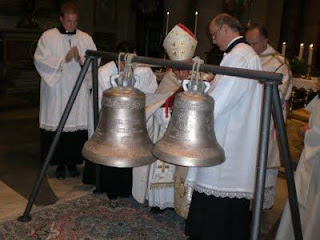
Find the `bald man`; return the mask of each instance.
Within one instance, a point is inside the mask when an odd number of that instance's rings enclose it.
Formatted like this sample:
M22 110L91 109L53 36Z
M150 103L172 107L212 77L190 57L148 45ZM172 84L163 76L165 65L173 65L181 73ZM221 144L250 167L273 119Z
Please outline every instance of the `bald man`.
M214 83L207 93L215 99L214 114L214 130L218 142L225 152L225 162L219 165L211 167L200 167L190 168L187 177L187 184L193 186L194 190L189 213L186 223L186 234L193 239L249 239L250 200L253 195L255 178L259 129L260 109L262 94L262 87L257 81L233 76L215 75ZM234 67L255 70L261 70L259 57L249 45L245 43L244 38L240 35L241 25L237 19L227 14L221 14L214 18L209 25L209 31L213 41L225 54L219 66Z

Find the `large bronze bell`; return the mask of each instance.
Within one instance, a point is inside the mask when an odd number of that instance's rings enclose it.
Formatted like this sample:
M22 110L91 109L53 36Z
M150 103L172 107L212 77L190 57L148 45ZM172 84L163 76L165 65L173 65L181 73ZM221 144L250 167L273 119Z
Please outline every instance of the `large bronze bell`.
M213 166L222 163L225 159L224 151L217 142L213 128L213 117L214 99L206 94L204 88L204 82L200 81L191 81L187 91L180 93L175 97L173 113L167 129L164 135L156 144L153 149L154 155L160 159L169 163L178 165L199 167L202 166Z
M151 152L153 144L148 135L146 127L145 112L145 94L137 89L133 87L134 82L120 77L118 82L118 86L104 91L102 101L102 109L100 113L99 122L97 127L93 135L84 145L82 152L84 157L93 162L103 165L122 168L125 167L135 167L150 164L156 160Z

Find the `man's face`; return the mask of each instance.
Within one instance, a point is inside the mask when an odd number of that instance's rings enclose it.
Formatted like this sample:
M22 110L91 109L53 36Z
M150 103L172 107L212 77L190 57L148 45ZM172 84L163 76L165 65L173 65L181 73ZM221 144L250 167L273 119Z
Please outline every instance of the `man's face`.
M172 70L176 77L180 80L184 80L188 79L189 75L189 70L182 70L176 69L172 69Z
M225 33L224 31L226 26L225 25L219 26L216 25L214 21L212 21L209 26L209 32L211 36L213 44L217 45L221 51L224 51L227 47L227 45L225 37Z
M267 47L268 39L263 37L260 33L258 29L253 29L246 32L245 37L247 42L255 51L258 55L265 51Z
M65 13L64 16L60 16L60 21L62 25L65 29L66 31L71 32L75 31L78 25L78 15L75 13Z

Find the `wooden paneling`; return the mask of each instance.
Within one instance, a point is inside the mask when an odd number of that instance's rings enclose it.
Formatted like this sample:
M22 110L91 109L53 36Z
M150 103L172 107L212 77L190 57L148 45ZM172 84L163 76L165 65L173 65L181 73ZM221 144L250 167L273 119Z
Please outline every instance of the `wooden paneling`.
M14 15L20 15L23 13L24 7L24 0L1 0L0 3L0 14L3 15L9 15L7 16Z

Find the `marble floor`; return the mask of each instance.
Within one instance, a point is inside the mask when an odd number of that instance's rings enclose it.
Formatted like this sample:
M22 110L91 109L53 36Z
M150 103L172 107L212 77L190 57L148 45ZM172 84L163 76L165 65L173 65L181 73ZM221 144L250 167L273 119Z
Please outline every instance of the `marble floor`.
M25 102L19 98L0 98L1 103L0 106L0 222L16 218L22 214L26 206L28 199L39 173L41 166L39 149L40 145L40 137L38 127L38 114L39 110L37 106L30 106ZM51 204L56 204L76 198L91 192L95 187L82 184L81 178L67 178L63 181L57 180L54 176L55 167L49 167L45 178L42 183L38 196L31 211L37 211Z
M0 96L0 198L0 223L10 219L14 219L22 214L26 206L29 195L32 189L41 167L39 149L40 139L38 127L38 106L32 105L25 105L22 99L9 99L5 98L2 102ZM48 206L70 200L92 192L95 187L88 185L81 184L81 178L67 178L62 181L54 178L54 167L49 167L46 177L43 182L36 201L31 211L38 211ZM287 198L287 190L286 181L284 178L283 170L280 170L277 187L276 199L274 207L270 210L263 212L263 216L261 230L265 239L272 239L276 228L276 224L281 214Z

